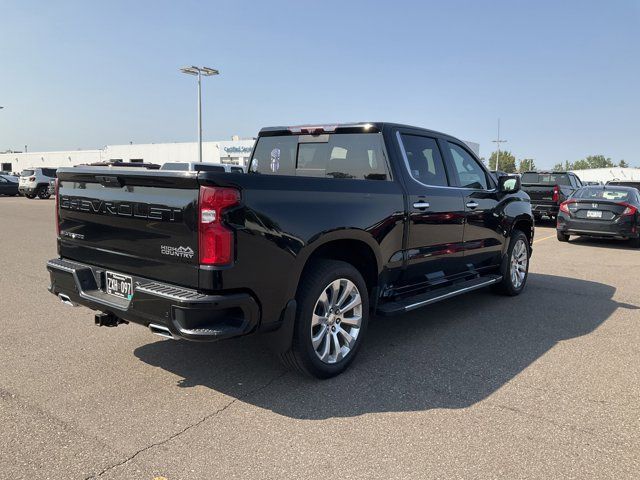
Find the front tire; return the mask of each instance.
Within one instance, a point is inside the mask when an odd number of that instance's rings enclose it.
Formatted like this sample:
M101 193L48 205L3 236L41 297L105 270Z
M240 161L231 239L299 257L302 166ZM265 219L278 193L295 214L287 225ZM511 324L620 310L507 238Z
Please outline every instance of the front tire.
M301 282L296 298L298 305L291 348L281 356L285 364L307 375L322 379L333 377L343 372L353 361L362 343L367 328L369 313L368 290L365 282L359 271L347 262L332 260L318 260L309 267Z
M520 294L524 289L528 278L528 274L530 251L529 241L525 234L518 230L514 230L511 235L509 245L501 266L502 281L496 285L499 293L510 296L515 296Z
M557 231L557 237L558 241L563 242L569 242L570 236L570 235L560 232L562 231Z

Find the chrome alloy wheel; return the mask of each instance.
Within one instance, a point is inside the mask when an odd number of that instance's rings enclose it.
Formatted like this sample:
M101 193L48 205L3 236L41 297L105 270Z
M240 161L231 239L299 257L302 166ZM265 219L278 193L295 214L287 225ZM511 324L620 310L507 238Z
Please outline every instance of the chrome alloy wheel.
M359 290L353 282L343 277L332 282L324 288L314 307L311 325L311 336L312 346L318 358L324 363L333 364L347 357L355 345L360 330L362 319L362 300Z
M511 256L511 261L510 272L512 285L515 289L519 289L523 284L527 274L528 256L528 250L524 240L523 239L519 239L514 246Z

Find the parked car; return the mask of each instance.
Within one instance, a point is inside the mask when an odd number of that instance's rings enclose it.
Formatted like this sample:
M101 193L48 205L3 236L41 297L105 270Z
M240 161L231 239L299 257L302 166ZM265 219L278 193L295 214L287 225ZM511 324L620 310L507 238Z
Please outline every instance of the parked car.
M612 238L631 240L634 246L640 247L640 195L637 189L631 187L607 185L603 186L587 186L580 189L573 194L571 198L561 204L557 222L557 237L559 241L568 242L571 235Z
M628 180L624 181L618 180L613 180L615 181L611 181L607 182L607 186L625 186L632 187L640 191L640 180Z
M51 179L56 177L56 168L30 168L22 171L19 178L19 192L26 197L32 199L37 196L42 199L46 199L50 198L49 187L49 182Z
M524 172L521 177L522 189L530 196L533 213L538 222L544 214L553 220L557 217L560 204L568 198L578 189L583 186L579 178L573 172Z
M352 362L365 337L370 314L396 315L490 285L507 295L518 295L525 289L535 225L528 196L520 190L519 176L503 176L497 181L463 142L448 135L415 127L384 123L328 125L262 128L246 175L210 171L190 172L163 170L152 172L66 168L59 170L57 220L59 257L47 262L51 280L50 291L67 304L86 306L96 311L95 324L110 326L131 322L146 326L155 334L175 339L211 341L258 332L271 332L270 343L288 365L321 379L339 374Z
M221 172L244 173L243 167L234 165L213 163L211 162L168 162L162 165L161 170L186 171L216 171Z
M12 176L2 174L4 175L0 175L0 195L13 196L19 194L18 186L18 182L17 178Z

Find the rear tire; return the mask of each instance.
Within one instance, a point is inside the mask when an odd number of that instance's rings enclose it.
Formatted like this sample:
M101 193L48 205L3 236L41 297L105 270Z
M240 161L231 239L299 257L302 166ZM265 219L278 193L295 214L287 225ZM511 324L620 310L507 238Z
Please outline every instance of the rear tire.
M640 237L636 237L636 238L630 240L630 244L632 248L640 248Z
M49 199L51 195L48 190L48 187L41 187L38 192L37 195L39 198L45 200L45 199Z
M345 371L356 356L366 333L369 315L368 290L365 282L359 271L347 262L332 260L319 260L310 265L302 279L296 296L297 309L291 348L281 356L283 363L287 366L307 375L322 379L333 377Z
M570 238L570 235L560 232L562 231L557 231L557 237L558 241L563 242L569 242Z
M25 194L24 196L29 199L34 199L35 197L35 195L31 194Z
M525 288L528 277L529 260L531 251L528 238L522 231L514 230L511 235L507 252L503 259L500 271L502 276L501 282L496 285L497 292L504 295L513 296L519 295Z

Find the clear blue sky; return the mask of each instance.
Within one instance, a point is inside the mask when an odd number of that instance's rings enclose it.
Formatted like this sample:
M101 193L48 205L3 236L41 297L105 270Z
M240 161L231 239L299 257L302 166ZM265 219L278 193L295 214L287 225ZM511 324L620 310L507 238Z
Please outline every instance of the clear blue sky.
M636 0L588 1L327 1L201 1L0 1L0 106L0 150L29 147L29 151L102 147L107 144L188 141L195 140L196 80L178 72L181 65L200 64L218 68L222 75L204 80L204 139L215 140L237 135L253 137L262 125L371 120L395 121L427 127L480 143L483 157L490 154L499 116L507 148L519 158L532 156L541 167L594 154L602 154L640 166L640 2Z

